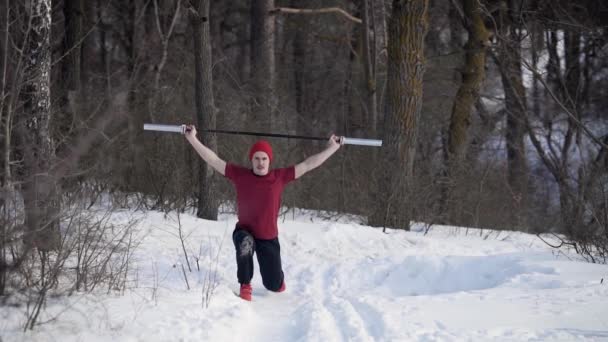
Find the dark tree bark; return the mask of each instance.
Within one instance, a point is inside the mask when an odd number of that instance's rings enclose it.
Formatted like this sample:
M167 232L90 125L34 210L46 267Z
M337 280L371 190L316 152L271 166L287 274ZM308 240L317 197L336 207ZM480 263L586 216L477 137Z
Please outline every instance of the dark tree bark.
M505 137L507 153L508 177L508 184L511 191L512 203L512 219L514 224L521 227L523 225L521 211L526 207L528 183L528 167L525 154L525 146L524 142L526 127L525 123L527 112L526 90L523 83L522 70L521 42L522 38L518 23L519 13L520 8L515 1L511 1L508 8L501 9L500 19L499 55L498 60L505 96L505 109L507 117Z
M256 127L268 130L272 130L274 125L278 123L276 116L277 110L277 100L275 90L275 84L276 80L274 47L275 41L275 21L274 16L269 13L274 9L274 0L251 0L251 74L252 88L254 92L254 104L252 110L252 119L250 123Z
M151 93L152 83L147 72L149 65L150 47L148 34L150 30L149 21L153 19L152 14L152 3L139 0L133 0L126 3L126 12L124 16L125 38L125 47L127 58L128 92L127 98L128 112L127 122L128 126L128 149L125 154L122 150L119 159L124 174L122 187L129 191L140 191L146 187L140 176L145 173L145 152L142 128L145 116L150 115L147 105ZM106 77L110 77L110 69L108 60L104 66L107 70ZM142 14L146 20L143 24L139 19ZM147 32L141 27L146 25ZM103 48L102 55L107 53ZM108 53L105 58L111 58Z
M252 44L250 43L251 33L251 25L238 25L237 32L237 38L240 42L238 45L239 52L237 58L237 69L239 72L240 80L244 81L250 78L252 74L251 64L252 60L251 52ZM238 15L239 21L244 23L251 19L250 15L241 14Z
M294 27L296 31L293 41L293 61L294 83L294 93L296 110L299 116L298 121L306 116L307 112L306 99L306 75L308 42L306 28L307 18L304 16L296 16L292 19L295 23ZM296 8L300 8L305 6L306 1L300 0L292 0L292 6Z
M64 6L63 10L64 16L64 29L65 34L63 42L63 55L64 61L62 64L63 81L66 85L66 89L73 91L80 89L80 53L79 42L81 34L83 8L81 0L64 0Z
M214 129L216 125L216 108L214 102L213 89L211 40L210 36L209 13L210 0L198 0L197 9L191 8L190 13L190 20L193 32L193 40L195 60L195 96L197 128ZM216 183L213 170L199 158L199 183L198 206L197 216L201 218L216 220L218 211L217 197L214 193ZM217 150L217 144L215 134L202 133L202 142L208 147L213 150Z
M25 177L23 188L23 195L26 215L24 241L27 245L36 247L40 250L46 251L58 248L61 240L59 232L58 221L57 182L52 177L51 169L54 155L54 149L49 126L51 119L50 79L51 65L50 35L51 29L51 0L32 0L30 8L31 29L28 35L24 55L24 82L20 95L23 107L19 120L19 131L23 145L23 162Z
M412 185L414 162L416 150L418 123L420 119L422 102L422 84L425 67L424 48L425 37L428 30L428 0L394 0L391 19L389 23L388 62L387 109L384 132L384 141L386 145L383 149L382 159L387 164L383 164L384 174L376 201L378 208L370 219L370 224L377 226L387 226L408 229L412 214L406 203L411 200L408 194Z
M534 70L538 70L539 60L539 54L543 50L544 42L544 35L542 26L537 23L533 23L531 26L531 50L532 66ZM539 79L536 73L533 74L532 91L532 112L534 113L535 117L540 118L541 112L541 103L540 88Z
M365 86L367 114L367 118L368 126L365 131L372 136L376 136L377 128L378 114L377 110L376 71L376 47L375 40L377 36L373 11L374 0L362 0L362 26L361 30L363 47L363 65L365 77ZM370 2L372 7L370 10Z
M93 77L93 71L92 62L96 60L95 51L95 38L97 34L97 28L94 26L97 21L97 15L96 10L99 0L97 1L84 1L82 5L82 10L83 10L81 18L82 28L81 26L82 32L88 32L88 35L82 38L82 41L79 47L79 52L80 78L79 107L85 111L89 95L89 89L91 86L91 80Z
M479 91L485 78L485 71L486 49L489 37L489 33L484 24L480 5L477 0L463 0L463 8L465 16L465 25L469 35L468 41L465 46L465 64L462 74L462 81L455 98L451 114L447 148L447 164L448 170L455 166L453 163L457 164L463 161L465 155L468 138L468 131L471 121L472 112L475 104L479 97Z
M11 8L9 0L0 3L0 9L4 10L5 16L0 17L2 41L0 45L0 131L2 136L0 140L2 146L0 152L1 159L0 166L0 188L8 187L11 180L10 162L11 146L10 136L11 134L11 128L9 124L11 120L12 110L12 98L8 96L10 92L9 87L9 48L10 28ZM6 199L0 198L0 205L4 205ZM12 70L13 74L18 70Z
M4 2L0 2L0 12L7 14L4 16L0 16L0 31L3 41L0 45L0 132L2 132L0 154L1 161L0 162L0 207L3 213L8 201L8 194L14 192L10 184L11 180L10 167L10 128L8 124L9 118L5 119L5 114L9 116L9 110L5 108L7 88L8 60L8 42L10 26L10 7L9 0L5 0ZM6 293L8 277L8 266L9 262L7 246L10 238L9 234L10 228L7 224L3 224L0 228L0 296L4 296Z
M564 94L564 101L575 116L574 118L569 118L569 129L566 136L568 140L576 136L578 142L580 140L580 130L574 119L580 120L581 100L581 75L582 71L581 62L581 51L580 47L581 41L581 37L579 33L574 30L565 31L565 65L566 63ZM564 148L570 148L569 143Z
M57 84L57 90L60 94L56 97L58 101L58 110L53 125L55 128L54 136L57 137L59 154L69 145L70 138L72 138L75 119L75 108L70 101L70 93L79 91L81 78L80 73L80 39L82 23L82 13L83 13L81 0L64 0L63 12L64 20L64 38L62 42L61 58L61 80Z
M465 46L465 64L462 70L462 82L456 94L452 108L446 146L444 148L447 180L443 186L440 202L440 210L442 214L446 214L449 223L461 215L462 211L460 205L462 201L452 199L452 195L456 178L461 174L469 140L469 126L471 125L473 108L479 99L479 92L485 78L486 51L489 41L489 33L485 26L482 16L481 4L476 0L463 0L464 27L468 30L468 40Z
M547 82L551 85L552 89L556 90L560 88L561 84L561 73L559 64L560 59L558 55L557 47L558 43L558 34L556 30L547 30L546 35L546 40L548 57L547 66Z

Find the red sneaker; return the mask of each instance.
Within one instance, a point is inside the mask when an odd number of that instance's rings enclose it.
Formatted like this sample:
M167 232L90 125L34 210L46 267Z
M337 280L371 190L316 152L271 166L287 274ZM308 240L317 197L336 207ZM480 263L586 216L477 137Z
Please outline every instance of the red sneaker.
M240 293L239 295L243 300L250 301L252 300L252 288L250 284L241 284L240 289Z
M281 287L277 290L277 292L281 292L285 291L286 288L285 283L283 280Z

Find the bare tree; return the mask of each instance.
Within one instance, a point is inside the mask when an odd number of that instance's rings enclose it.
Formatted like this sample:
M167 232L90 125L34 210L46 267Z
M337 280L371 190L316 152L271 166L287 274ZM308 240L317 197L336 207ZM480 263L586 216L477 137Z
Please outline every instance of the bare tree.
M376 29L375 17L373 12L374 0L362 0L362 27L361 31L363 44L363 65L365 77L366 102L368 123L367 132L373 136L375 136L377 129L378 113L376 75L377 62L376 39L378 33Z
M519 227L524 227L525 223L521 214L526 205L528 190L528 167L526 158L524 141L525 133L525 120L527 108L527 100L526 89L523 83L521 44L523 40L523 33L521 29L521 14L522 6L516 1L512 1L506 6L502 6L499 11L498 31L498 54L493 56L499 67L504 90L506 118L506 129L505 134L508 170L508 184L511 192L512 216L513 223Z
M27 244L35 246L41 250L50 250L59 247L60 240L57 219L58 219L57 184L50 171L54 155L54 148L50 133L51 109L50 86L51 58L50 43L51 21L51 0L36 0L30 2L29 12L31 25L31 29L27 35L27 42L24 53L24 83L20 93L23 108L19 116L18 130L22 143L24 176L23 195L26 212L26 219L25 224L27 231L23 238Z
M136 186L139 173L141 175L144 165L144 148L141 130L143 120L141 112L142 108L148 108L144 105L146 95L148 90L144 82L140 82L145 78L145 69L143 68L142 55L147 53L142 46L140 29L138 23L138 17L140 13L145 13L149 4L143 4L141 0L134 0L127 3L127 13L125 13L124 24L126 29L124 42L127 54L127 72L129 76L128 107L128 144L129 148L126 153L121 154L122 158L120 164L124 169L124 184L121 186L126 190L133 190L138 188Z
M254 99L251 124L272 129L272 125L276 124L277 106L277 102L275 85L276 81L275 50L274 46L275 42L275 19L271 12L274 8L274 0L256 0L251 2L251 80L252 89L256 89Z
M409 229L409 224L412 214L406 203L413 199L408 195L411 191L417 140L418 123L420 119L422 100L422 81L425 69L424 42L428 27L428 0L394 0L389 26L388 58L387 112L385 117L384 134L385 147L382 156L385 163L381 166L385 170L376 199L378 208L370 219L370 224L377 226L388 226Z
M61 56L58 58L61 65L61 78L64 82L59 82L53 88L54 91L60 93L55 97L58 102L56 106L53 137L57 142L57 149L60 151L65 149L74 130L75 122L75 108L70 101L70 93L74 94L80 90L80 83L81 79L80 72L80 50L81 52L80 42L82 22L82 4L81 0L63 0L63 11L64 23L63 28L64 36L62 42Z
M214 129L216 125L216 108L214 103L213 88L211 43L209 19L209 10L210 2L207 0L198 0L196 7L191 6L189 11L190 15L190 21L193 32L193 41L195 57L195 96L197 125L202 129ZM216 181L213 170L205 163L199 159L199 184L198 207L197 216L203 218L217 220L218 204L214 191ZM203 133L203 143L211 149L216 150L217 146L217 141L213 134Z
M0 92L0 122L2 141L2 148L1 152L2 160L0 170L2 170L2 177L0 181L4 193L8 192L11 181L10 159L11 153L11 129L13 117L13 108L12 103L15 99L9 95L13 92L8 88L12 86L8 81L10 76L9 71L9 62L11 54L9 51L11 11L12 11L9 0L7 0L1 5L6 15L0 19L3 25L3 33L2 31L3 42L0 48L1 65ZM19 57L19 63L12 68L15 75L21 75L20 71L22 59ZM3 195L0 199L0 204L5 204L5 199ZM17 82L13 82L12 88L15 87Z
M444 147L445 167L447 178L440 199L441 215L453 204L457 206L460 201L451 201L455 177L461 173L469 140L469 127L472 121L472 115L475 105L479 100L479 92L485 78L486 58L486 51L490 35L485 26L481 5L477 0L462 0L463 22L468 34L468 40L465 46L465 64L462 70L462 82L455 96L452 108L446 144ZM451 218L451 212L460 213L460 207L447 214Z
M307 79L307 74L306 70L308 50L310 49L309 44L308 33L305 29L307 26L308 21L306 17L302 16L299 16L293 19L296 24L294 27L296 31L292 44L293 54L294 92L295 108L298 115L302 117L306 117L308 108ZM307 2L303 0L292 0L292 5L298 7L299 7Z
M62 46L63 52L62 59L65 59L62 65L62 72L67 89L74 92L80 88L80 45L83 10L82 0L64 0L63 12L64 18L64 37Z
M153 94L148 106L148 112L152 122L157 122L158 120L156 113L160 104L164 102L163 98L163 93L161 90L161 79L169 57L169 45L176 26L180 17L181 10L181 0L177 0L167 29L163 28L161 21L161 15L159 12L159 7L158 0L153 0L154 13L157 32L159 37L161 48L161 58L154 68L155 72Z
M463 0L463 9L465 17L464 22L466 28L468 32L468 40L465 46L465 65L462 71L462 82L456 95L452 109L446 152L447 168L453 168L452 162L457 164L462 162L464 157L468 141L468 129L470 125L472 112L479 97L479 91L485 77L485 70L486 50L490 35L484 24L482 13L478 0Z

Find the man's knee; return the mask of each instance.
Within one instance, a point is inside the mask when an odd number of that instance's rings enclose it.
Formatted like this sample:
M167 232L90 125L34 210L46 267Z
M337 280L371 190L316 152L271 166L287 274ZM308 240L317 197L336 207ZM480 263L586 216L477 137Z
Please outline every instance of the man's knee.
M240 257L245 257L253 255L254 247L255 242L253 236L247 232L242 230L237 230L234 234L234 239L235 245L237 249L237 255Z
M284 278L284 274L282 270L281 270L279 265L279 268L274 270L269 273L267 269L262 276L263 284L265 288L269 290L274 292L278 292L283 284Z
M282 284L283 280L284 279L279 279L265 280L264 278L263 282L263 286L264 284L265 288L269 290L269 291L278 292Z

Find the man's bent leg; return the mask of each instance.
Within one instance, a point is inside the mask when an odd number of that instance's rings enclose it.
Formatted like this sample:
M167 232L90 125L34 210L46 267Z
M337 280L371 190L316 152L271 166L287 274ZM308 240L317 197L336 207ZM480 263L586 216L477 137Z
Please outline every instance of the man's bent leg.
M284 280L284 274L282 270L280 252L280 246L278 238L270 240L256 240L256 251L261 274L264 286L271 291L279 292Z
M255 241L252 235L248 232L238 228L238 226L234 231L232 236L236 251L237 271L237 277L240 284L249 284L253 276L254 269L253 256L255 248Z

